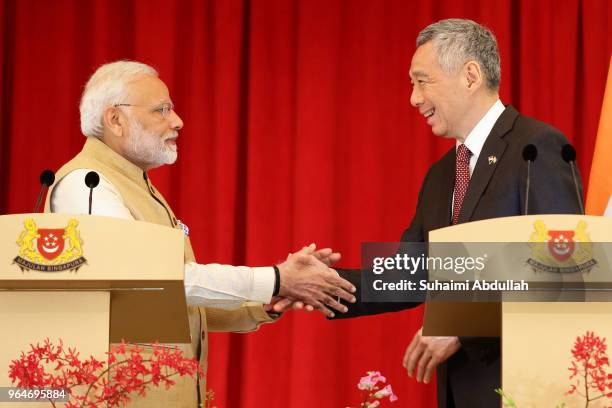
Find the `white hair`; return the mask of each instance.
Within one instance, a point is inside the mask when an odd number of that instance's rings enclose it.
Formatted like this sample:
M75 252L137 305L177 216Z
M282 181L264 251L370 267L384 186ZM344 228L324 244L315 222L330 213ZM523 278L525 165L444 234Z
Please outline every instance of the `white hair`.
M500 59L496 39L491 30L471 20L463 19L445 19L432 24L421 31L417 38L417 48L432 40L440 65L445 72L451 74L456 72L468 59L473 59L478 62L483 72L488 88L494 90L499 90L501 76Z
M158 77L157 71L152 67L142 63L133 61L122 60L102 65L98 68L90 78L85 86L80 103L80 120L82 133L86 136L97 137L101 137L103 132L103 114L105 109L116 104L122 103L126 103L127 91L127 85L131 82L138 79L141 75L150 75Z

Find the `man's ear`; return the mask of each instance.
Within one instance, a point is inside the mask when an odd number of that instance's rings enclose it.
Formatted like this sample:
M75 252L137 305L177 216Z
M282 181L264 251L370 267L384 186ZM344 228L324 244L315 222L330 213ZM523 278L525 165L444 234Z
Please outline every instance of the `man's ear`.
M464 69L464 73L467 86L470 91L474 92L482 86L484 79L480 65L475 61L470 61L466 63Z
M119 111L116 107L109 107L105 109L102 119L105 128L107 128L114 136L121 137L124 133L123 128L124 124Z

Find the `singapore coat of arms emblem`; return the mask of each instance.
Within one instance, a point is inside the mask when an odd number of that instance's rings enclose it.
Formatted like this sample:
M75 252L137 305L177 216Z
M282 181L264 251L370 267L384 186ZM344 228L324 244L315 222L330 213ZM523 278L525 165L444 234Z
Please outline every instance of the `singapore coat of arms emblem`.
M598 263L593 257L593 245L587 232L587 223L584 221L579 221L575 230L549 230L543 221L539 220L534 223L534 232L530 235L529 243L531 250L531 257L526 261L535 272L548 272L565 273L588 272Z
M76 272L87 261L83 256L83 242L80 237L80 233L77 228L79 222L75 219L70 219L66 228L39 228L33 219L29 218L24 221L24 229L20 234L16 242L19 248L19 255L12 261L19 266L22 271L59 272L69 270Z

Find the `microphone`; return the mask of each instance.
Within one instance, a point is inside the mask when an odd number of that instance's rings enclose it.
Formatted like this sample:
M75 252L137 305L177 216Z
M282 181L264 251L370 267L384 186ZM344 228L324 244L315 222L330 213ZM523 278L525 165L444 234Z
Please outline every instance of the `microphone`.
M537 157L537 150L536 146L532 144L529 144L524 147L522 154L523 159L526 161L527 165L526 187L525 196L525 202L524 209L525 207L524 215L528 215L529 196L530 184L530 170L531 164Z
M91 171L86 174L85 178L85 182L86 186L90 189L89 196L89 208L88 206L89 211L88 214L91 215L92 207L92 201L93 189L98 186L100 179L99 175L95 171Z
M584 215L584 209L582 196L580 192L577 179L575 166L576 152L575 148L571 144L566 144L561 148L561 153L562 157L565 162L570 164L572 175L574 185L578 202L579 203L580 213Z
M42 171L39 178L41 186L40 192L33 211L35 213L39 211L39 209L45 189L52 185L55 180L55 173L49 169Z

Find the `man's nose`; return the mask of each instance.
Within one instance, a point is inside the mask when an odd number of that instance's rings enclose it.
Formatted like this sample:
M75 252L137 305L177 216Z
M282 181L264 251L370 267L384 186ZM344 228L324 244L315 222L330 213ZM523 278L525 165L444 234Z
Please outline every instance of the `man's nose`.
M182 120L178 114L177 115L176 111L172 110L169 117L171 124L172 129L178 130L182 129L182 128L184 124Z
M413 87L411 95L410 100L411 105L416 108L417 107L423 104L423 98L421 92L417 89L416 85L415 87Z

